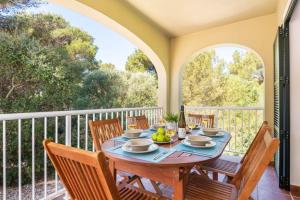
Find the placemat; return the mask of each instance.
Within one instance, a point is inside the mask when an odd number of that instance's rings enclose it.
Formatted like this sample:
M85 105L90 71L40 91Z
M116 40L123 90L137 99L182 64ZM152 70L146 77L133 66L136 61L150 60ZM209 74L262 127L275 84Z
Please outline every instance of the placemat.
M226 143L216 141L216 146L209 148L198 148L187 146L181 143L178 144L172 148L177 150L175 151L181 151L194 154L197 155L208 157L214 157L221 152L226 144Z
M106 149L106 151L117 154L122 155L127 157L132 158L143 160L145 161L157 163L161 161L176 151L175 149L168 149L161 147L160 147L155 151L148 153L144 153L140 154L130 153L123 151L121 147L123 145L118 145L120 146L117 146Z

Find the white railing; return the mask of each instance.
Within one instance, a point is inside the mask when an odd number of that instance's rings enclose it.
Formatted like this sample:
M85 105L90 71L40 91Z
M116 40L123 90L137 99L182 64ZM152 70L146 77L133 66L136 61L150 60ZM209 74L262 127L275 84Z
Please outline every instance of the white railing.
M264 118L264 108L260 107L212 107L190 106L185 106L186 116L190 113L203 114L207 115L212 113L215 117L215 121L214 126L220 128L229 132L232 134L232 138L229 144L226 149L227 152L231 154L240 155L245 153L262 123Z
M73 146L87 150L94 150L94 146L89 132L88 121L90 120L115 118L119 118L124 129L127 129L127 116L133 116L146 115L150 125L157 123L163 115L163 111L162 107L149 107L147 108L127 108L105 109L70 111L46 112L27 113L5 114L0 114L0 124L2 123L0 130L2 134L2 184L1 181L2 191L0 191L0 198L5 199L48 199L62 193L63 188L59 182L58 177L51 166L42 145L43 138L52 138L55 142L64 143L67 145ZM27 182L32 182L28 185L23 185Z

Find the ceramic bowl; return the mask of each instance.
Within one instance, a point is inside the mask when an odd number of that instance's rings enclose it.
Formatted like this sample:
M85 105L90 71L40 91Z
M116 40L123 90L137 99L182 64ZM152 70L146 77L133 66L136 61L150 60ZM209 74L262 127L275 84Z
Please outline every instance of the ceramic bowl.
M217 128L204 128L203 131L205 134L206 135L214 135L219 134L217 133L221 130Z
M141 129L131 129L124 131L124 135L129 138L137 138L142 134L143 130Z
M151 144L152 146L153 142L153 141L149 139L132 139L128 141L125 144L126 146L130 148L134 151L147 151Z
M201 136L197 135L189 135L191 136L187 136L187 138L186 138L188 142L190 142L191 145L200 146L204 146L212 140L210 137Z

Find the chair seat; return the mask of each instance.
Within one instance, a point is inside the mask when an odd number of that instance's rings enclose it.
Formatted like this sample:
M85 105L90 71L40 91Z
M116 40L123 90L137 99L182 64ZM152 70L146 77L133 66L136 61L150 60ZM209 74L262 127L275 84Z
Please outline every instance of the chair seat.
M153 193L143 190L140 189L130 185L126 185L120 188L119 189L119 193L122 200L142 200L140 199L147 200L167 200L167 198L163 197Z
M209 171L221 173L233 178L239 169L241 164L240 163L240 157L234 156L222 156L222 157L212 162L205 164L201 166L201 169Z
M194 173L190 175L190 176L188 184L186 188L186 200L232 200L237 198L237 191L235 186L230 184L214 181L202 175L199 175L195 173Z

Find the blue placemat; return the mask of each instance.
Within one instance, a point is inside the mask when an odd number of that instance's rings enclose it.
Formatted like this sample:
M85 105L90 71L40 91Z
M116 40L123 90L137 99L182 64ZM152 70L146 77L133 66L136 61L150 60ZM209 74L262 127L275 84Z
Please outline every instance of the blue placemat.
M107 151L113 153L121 155L132 158L143 160L145 161L157 163L161 161L176 151L175 149L168 149L161 147L160 147L155 151L148 153L137 154L133 153L124 152L121 147L121 144L120 146L112 147L107 149ZM118 148L119 147L121 148Z
M181 143L176 145L173 149L176 149L176 151L181 151L190 153L202 156L209 157L215 157L215 155L219 154L223 149L226 144L226 143L216 141L216 146L209 148L196 148L188 146L185 145Z
M226 142L231 136L231 134L227 132L223 131L220 131L225 134L223 136L211 137L213 141L224 142ZM200 130L193 130L190 132L194 135L203 135L203 132ZM208 135L207 137L209 137Z
M220 142L226 142L231 136L231 134L226 132L221 132L225 134L222 136L215 137L211 137L213 141Z

